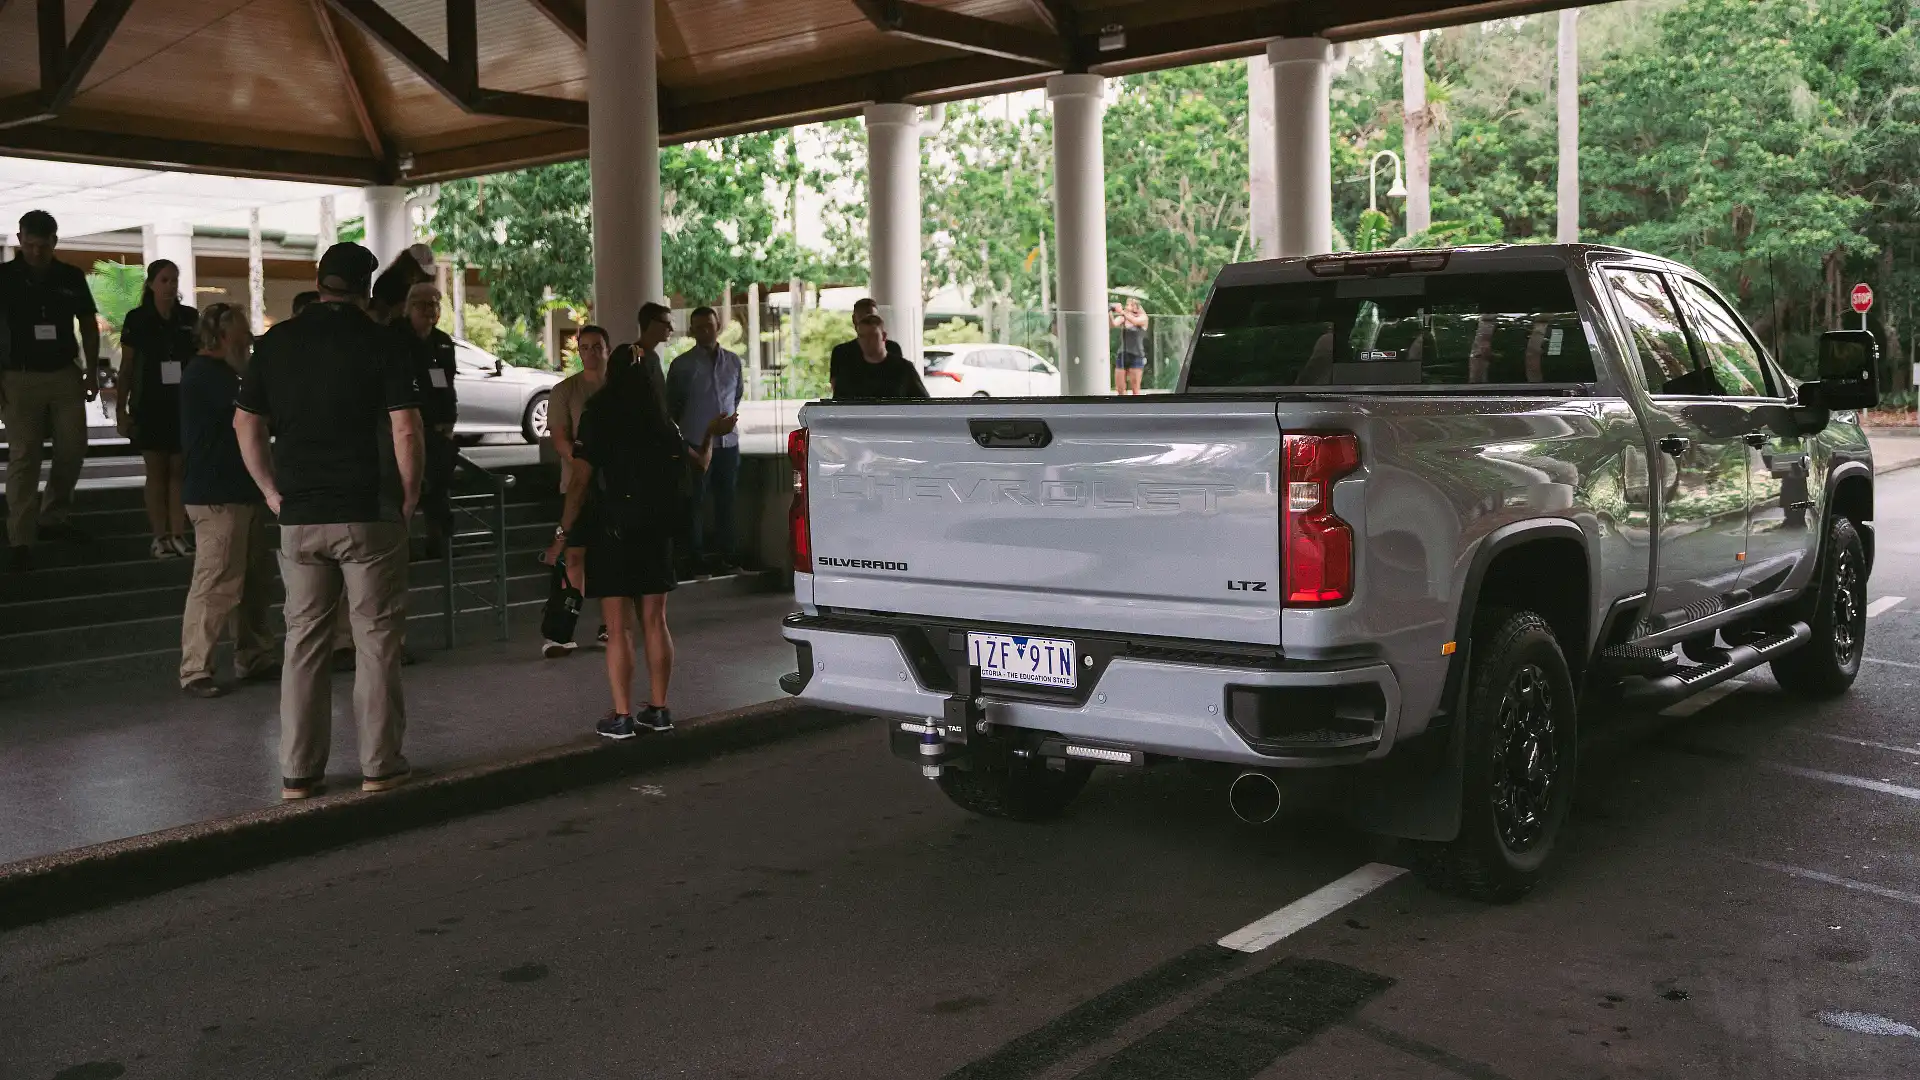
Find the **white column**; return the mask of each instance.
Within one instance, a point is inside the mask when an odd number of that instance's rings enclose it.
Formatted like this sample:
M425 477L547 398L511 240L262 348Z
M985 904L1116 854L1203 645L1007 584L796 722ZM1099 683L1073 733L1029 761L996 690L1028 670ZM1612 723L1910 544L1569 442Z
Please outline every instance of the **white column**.
M760 389L760 374L762 363L761 323L760 318L761 297L760 284L756 281L748 283L746 304L745 357L750 381L746 396L751 400L758 400Z
M1276 180L1281 256L1305 256L1328 253L1332 246L1332 218L1329 92L1333 46L1321 38L1286 38L1270 42L1267 55L1273 70L1274 91Z
M142 267L149 265L158 258L155 231L153 224L142 225Z
M1279 250L1278 202L1275 187L1274 104L1272 69L1265 54L1248 57L1250 231L1254 257L1264 259L1277 257Z
M918 107L906 104L882 103L865 107L868 154L868 215L870 254L870 291L887 323L889 336L899 344L907 359L918 364L922 338L920 157Z
M1558 216L1556 238L1561 243L1579 242L1579 92L1577 7L1561 10L1559 20L1557 108L1558 116Z
M1423 42L1419 32L1403 35L1403 153L1406 176L1405 229L1408 236L1426 231L1431 225L1429 146L1430 119L1427 103Z
M249 215L248 256L248 281L250 326L254 334L265 333L264 264L259 208L253 208Z
M183 221L174 220L155 223L152 227L153 239L153 259L167 259L175 263L179 276L179 295L182 303L192 306L198 306L195 295L197 281L195 257L192 238L192 225Z
M467 268L463 262L455 262L452 270L450 300L452 314L453 336L463 339L466 337L466 322L465 311L467 295L466 290Z
M594 320L607 329L616 343L630 342L638 336L637 313L642 302L667 300L662 271L658 88L655 0L587 0L588 42L589 155L594 239Z
M1110 394L1106 217L1104 201L1103 102L1104 78L1094 74L1068 74L1049 77L1046 88L1053 113L1055 233L1062 349L1060 360L1064 395Z
M337 222L334 196L329 195L319 198L318 221L314 254L317 263L327 249L337 242Z
M385 269L400 252L413 242L406 201L406 188L382 185L363 188L365 204L365 245L379 261L381 269Z

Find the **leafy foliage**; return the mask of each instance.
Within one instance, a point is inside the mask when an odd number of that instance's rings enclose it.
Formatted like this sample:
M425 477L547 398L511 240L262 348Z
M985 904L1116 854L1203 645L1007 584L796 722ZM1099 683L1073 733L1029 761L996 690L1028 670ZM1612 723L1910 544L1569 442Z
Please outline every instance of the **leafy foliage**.
M145 270L142 266L102 260L95 263L86 279L99 316L108 325L104 335L108 347L117 353L119 346L119 333L127 314L139 305L145 281Z

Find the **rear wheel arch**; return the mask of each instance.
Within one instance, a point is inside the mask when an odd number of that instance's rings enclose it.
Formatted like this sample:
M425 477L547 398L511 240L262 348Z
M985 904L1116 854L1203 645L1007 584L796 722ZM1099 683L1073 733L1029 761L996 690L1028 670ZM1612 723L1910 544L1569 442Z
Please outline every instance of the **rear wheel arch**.
M1560 644L1578 686L1590 645L1595 574L1586 534L1577 523L1567 519L1551 518L1514 523L1495 531L1477 545L1463 585L1456 621L1455 640L1461 644L1451 663L1442 707L1451 709L1456 702L1464 674L1477 613L1488 608L1534 611L1548 622Z

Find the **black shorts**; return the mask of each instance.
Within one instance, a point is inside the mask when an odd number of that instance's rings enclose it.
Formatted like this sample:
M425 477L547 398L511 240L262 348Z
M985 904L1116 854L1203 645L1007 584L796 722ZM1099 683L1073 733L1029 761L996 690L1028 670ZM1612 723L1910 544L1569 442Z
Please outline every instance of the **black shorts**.
M597 528L586 544L584 598L635 598L671 592L677 584L671 538L654 529L634 530L621 533L603 527Z

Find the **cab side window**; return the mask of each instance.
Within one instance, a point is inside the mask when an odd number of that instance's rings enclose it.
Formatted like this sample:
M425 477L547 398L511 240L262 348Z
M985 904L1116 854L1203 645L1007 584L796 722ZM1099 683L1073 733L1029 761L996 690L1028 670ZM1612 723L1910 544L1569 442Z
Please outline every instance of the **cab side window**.
M1651 270L1606 270L1603 277L1624 320L1645 375L1648 392L1656 396L1716 396L1721 392L1710 371L1697 365L1678 314L1678 308L1661 274Z
M1722 392L1731 396L1768 396L1769 389L1759 352L1745 333L1739 320L1717 297L1696 282L1679 277L1675 282L1684 307L1684 312L1705 366L1711 370Z

